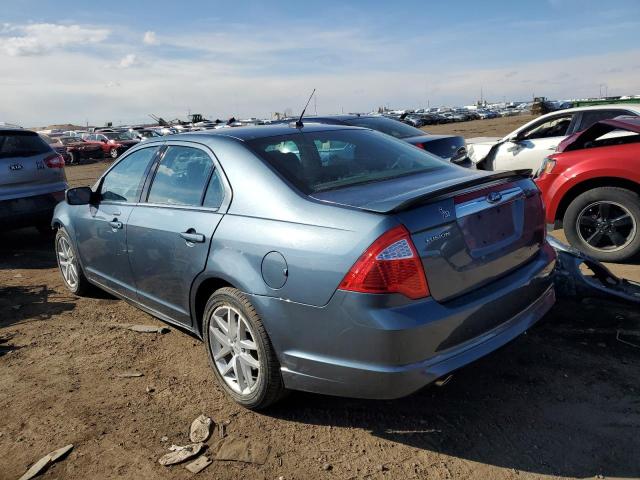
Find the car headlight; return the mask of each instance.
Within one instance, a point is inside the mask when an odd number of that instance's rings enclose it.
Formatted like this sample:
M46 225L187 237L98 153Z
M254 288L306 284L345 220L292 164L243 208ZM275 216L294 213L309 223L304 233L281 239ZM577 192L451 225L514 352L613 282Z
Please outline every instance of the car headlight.
M543 162L541 169L541 171L547 174L549 174L552 172L556 165L556 160L552 158L548 157L546 157Z

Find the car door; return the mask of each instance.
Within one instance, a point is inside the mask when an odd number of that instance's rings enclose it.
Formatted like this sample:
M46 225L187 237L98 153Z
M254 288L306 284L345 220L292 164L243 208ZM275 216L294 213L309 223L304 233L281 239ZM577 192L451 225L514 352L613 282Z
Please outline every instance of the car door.
M147 198L134 209L128 223L128 239L129 259L136 284L139 302L166 318L187 325L191 323L189 300L191 286L197 274L204 270L212 236L223 215L220 207L225 196L225 187L215 158L207 148L196 144L173 142L156 161L155 173L142 196Z
M78 250L85 273L89 279L118 293L132 299L136 298L136 289L128 258L126 239L128 228L127 224L129 217L140 197L145 180L150 170L154 158L159 149L157 145L134 151L113 165L99 181L97 189L99 200L94 204L89 205L74 221Z
M498 147L493 163L493 170L531 169L537 171L546 156L556 150L557 146L568 134L570 128L573 124L575 113L565 113L549 117L534 124L525 130L520 132L518 138L513 141L506 141Z

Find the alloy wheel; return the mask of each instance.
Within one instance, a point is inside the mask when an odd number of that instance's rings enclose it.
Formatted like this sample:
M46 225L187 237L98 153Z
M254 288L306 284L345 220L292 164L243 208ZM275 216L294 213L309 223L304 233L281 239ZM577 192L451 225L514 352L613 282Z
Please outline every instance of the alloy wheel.
M250 394L256 389L262 370L262 364L258 348L255 341L256 337L250 324L238 310L227 304L217 307L212 314L209 330L209 342L215 366L226 383L234 392L244 395Z
M610 252L621 250L630 244L635 237L637 230L636 220L628 209L619 203L608 201L598 201L586 206L578 215L576 229L580 238L593 249Z
M110 151L110 155L113 159L117 158L118 154L118 153L117 149L113 148Z
M65 282L69 287L70 289L75 290L78 285L78 272L74 252L68 240L63 236L59 236L57 243L57 249L58 263Z

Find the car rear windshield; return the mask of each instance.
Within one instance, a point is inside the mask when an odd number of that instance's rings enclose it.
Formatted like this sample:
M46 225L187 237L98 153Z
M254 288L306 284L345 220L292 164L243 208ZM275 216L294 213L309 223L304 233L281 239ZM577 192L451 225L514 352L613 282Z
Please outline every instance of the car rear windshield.
M358 117L345 121L350 125L373 129L387 134L400 139L418 136L425 135L425 132L404 123L400 121L384 117Z
M46 153L52 150L40 136L33 132L26 131L4 132L0 131L0 158L21 157L26 157Z
M307 194L372 182L377 182L438 169L456 168L449 163L416 147L378 132L367 130L354 129L297 133L249 140L249 144L260 157L300 190Z
M117 133L113 133L107 132L109 133L104 133L105 136L110 139L117 140L131 140L132 136L126 132Z

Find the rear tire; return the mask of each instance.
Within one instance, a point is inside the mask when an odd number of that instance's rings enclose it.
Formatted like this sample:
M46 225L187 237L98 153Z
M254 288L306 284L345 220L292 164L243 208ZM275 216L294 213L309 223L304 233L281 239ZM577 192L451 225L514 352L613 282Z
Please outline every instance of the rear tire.
M76 295L83 296L90 291L92 286L86 278L81 268L75 248L69 236L63 226L57 230L55 237L55 250L57 262L66 288Z
M612 262L625 262L640 253L640 197L637 193L623 188L613 187L598 187L578 195L569 205L562 220L566 236L571 245L598 260Z
M204 309L203 334L209 360L219 384L232 399L246 408L254 410L264 409L279 400L286 393L280 371L280 365L260 317L246 296L235 288L226 287L218 290L211 295Z

